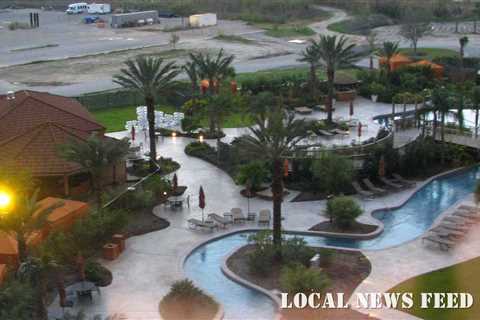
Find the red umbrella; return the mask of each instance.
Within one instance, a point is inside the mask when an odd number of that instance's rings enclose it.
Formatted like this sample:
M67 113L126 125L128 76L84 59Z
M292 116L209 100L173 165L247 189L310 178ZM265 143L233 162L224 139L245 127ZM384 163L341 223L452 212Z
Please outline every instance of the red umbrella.
M358 124L358 137L361 137L362 133L362 124L360 121Z
M287 177L288 177L289 173L289 163L288 159L285 159L284 162L284 176Z
M177 173L175 173L172 179L172 190L175 192L178 186L178 178L176 174Z
M76 261L79 274L81 281L85 281L86 280L85 269L85 261L84 257L80 254L79 254Z
M354 115L354 106L353 101L354 100L350 101L350 106L349 115L352 116Z
M136 127L132 126L131 131L131 140L134 141L135 141L135 128Z
M204 190L203 190L202 186L200 186L199 193L199 206L202 210L202 221L204 221L204 209L206 205L205 198Z

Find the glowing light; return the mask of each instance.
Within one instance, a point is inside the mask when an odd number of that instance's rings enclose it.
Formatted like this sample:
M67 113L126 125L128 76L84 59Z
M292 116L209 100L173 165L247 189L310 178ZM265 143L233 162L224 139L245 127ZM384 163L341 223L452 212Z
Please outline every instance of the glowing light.
M199 137L199 141L202 142L203 142L204 138L203 135L200 135Z
M0 210L2 209L6 209L11 205L12 201L12 196L7 192L3 190L0 190Z
M172 134L172 137L176 137L177 135L177 133L176 132L172 132L171 136Z

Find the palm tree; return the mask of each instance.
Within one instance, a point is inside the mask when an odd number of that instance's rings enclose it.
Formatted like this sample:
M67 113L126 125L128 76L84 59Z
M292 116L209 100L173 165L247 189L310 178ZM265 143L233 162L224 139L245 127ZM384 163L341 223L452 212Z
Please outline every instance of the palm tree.
M460 52L460 56L462 69L464 66L464 62L465 48L468 44L469 42L469 38L466 36L459 38Z
M446 116L450 111L452 107L453 101L449 91L444 87L433 89L432 94L432 104L434 109L440 113L441 136L442 146L442 155L441 160L443 164L444 161L445 136L445 126Z
M312 43L301 53L301 58L297 60L309 64L310 72L310 83L312 95L315 100L317 100L317 87L318 81L317 72L320 62L320 58L318 50L317 50L314 42L312 39Z
M303 120L294 120L294 113L288 113L281 107L277 107L267 112L265 116L257 115L255 121L255 125L249 128L251 135L246 135L239 138L239 145L242 149L256 158L261 158L272 165L272 181L271 188L273 196L273 241L276 248L276 257L281 260L281 209L283 198L283 160L294 151L298 143L307 136L307 123Z
M375 32L370 32L368 36L367 35L367 40L369 51L369 66L370 70L373 70L374 66L373 56L377 53L378 49L376 44L377 36Z
M215 84L220 82L226 78L235 74L233 67L231 65L234 59L234 55L225 55L222 48L215 57L209 53L190 53L189 57L190 57L191 62L195 64L199 75L202 79L207 79L209 83L209 91L212 96L217 93Z
M192 97L196 96L198 92L198 72L197 67L195 63L191 61L189 61L184 64L182 68L184 70L188 77L191 83Z
M387 72L387 75L390 75L391 71L391 60L395 55L399 54L399 44L398 42L394 42L386 41L385 43L384 41L382 48L380 48L380 54L385 60L385 64Z
M355 44L347 44L348 39L343 36L339 38L336 36L321 36L319 42L312 41L312 44L325 65L327 74L328 92L327 110L328 112L327 122L332 122L333 110L333 102L335 91L334 85L335 75L338 68L348 65L352 63L359 58L359 54L354 52Z
M115 172L115 164L124 159L128 152L130 147L127 139L118 140L107 138L101 138L93 134L86 141L75 140L71 141L59 147L59 152L62 157L67 160L78 164L90 174L93 190L95 194L96 202L99 209L102 205L102 198L103 188L102 177L108 167L113 166L113 172Z
M141 94L145 100L145 104L147 107L147 117L149 125L150 155L150 168L153 172L157 167L156 161L157 159L155 131L155 97L160 93L167 93L171 88L174 78L178 75L180 71L174 62L165 62L160 58L142 56L138 56L135 60L128 60L125 62L126 68L120 69L120 74L114 75L113 81L125 88L134 90Z
M54 261L48 258L44 257L42 259L30 257L21 264L17 272L17 276L21 281L29 283L35 292L34 295L35 304L34 309L35 320L47 320L48 314L46 307L47 288L48 276L50 273L58 271L59 265Z
M34 232L42 229L46 224L48 215L57 208L63 205L61 202L58 203L46 208L41 208L37 203L38 195L39 191L37 189L32 196L21 195L10 213L3 215L0 219L0 229L8 234L14 235L16 238L18 249L18 253L20 262L26 261L28 256L27 243L27 239Z
M475 138L479 137L478 136L479 115L480 107L480 86L477 86L473 88L471 92L471 99L475 113Z

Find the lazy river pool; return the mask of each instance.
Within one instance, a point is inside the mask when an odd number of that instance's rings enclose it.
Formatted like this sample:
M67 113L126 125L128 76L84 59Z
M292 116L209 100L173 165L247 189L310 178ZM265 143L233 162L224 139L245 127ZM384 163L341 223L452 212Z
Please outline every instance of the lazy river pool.
M374 212L373 216L383 222L384 230L377 238L369 240L353 240L305 235L301 235L310 246L331 246L370 250L378 250L402 244L419 236L429 229L435 220L441 213L473 191L477 180L480 176L480 167L475 167L464 171L434 179L420 189L401 207L390 210L381 210ZM245 287L230 280L222 273L221 268L225 257L234 250L246 244L248 237L253 231L246 231L226 236L200 246L187 257L184 266L187 276L224 306L225 319L273 319L276 307L269 297L254 290Z

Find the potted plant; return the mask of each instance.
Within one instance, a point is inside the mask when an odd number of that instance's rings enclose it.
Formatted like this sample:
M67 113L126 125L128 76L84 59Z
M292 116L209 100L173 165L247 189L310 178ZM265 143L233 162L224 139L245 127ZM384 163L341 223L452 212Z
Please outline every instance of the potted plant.
M371 96L371 100L375 103L377 102L378 98L379 95L385 90L384 86L379 83L375 82L374 82L370 84L369 89Z

